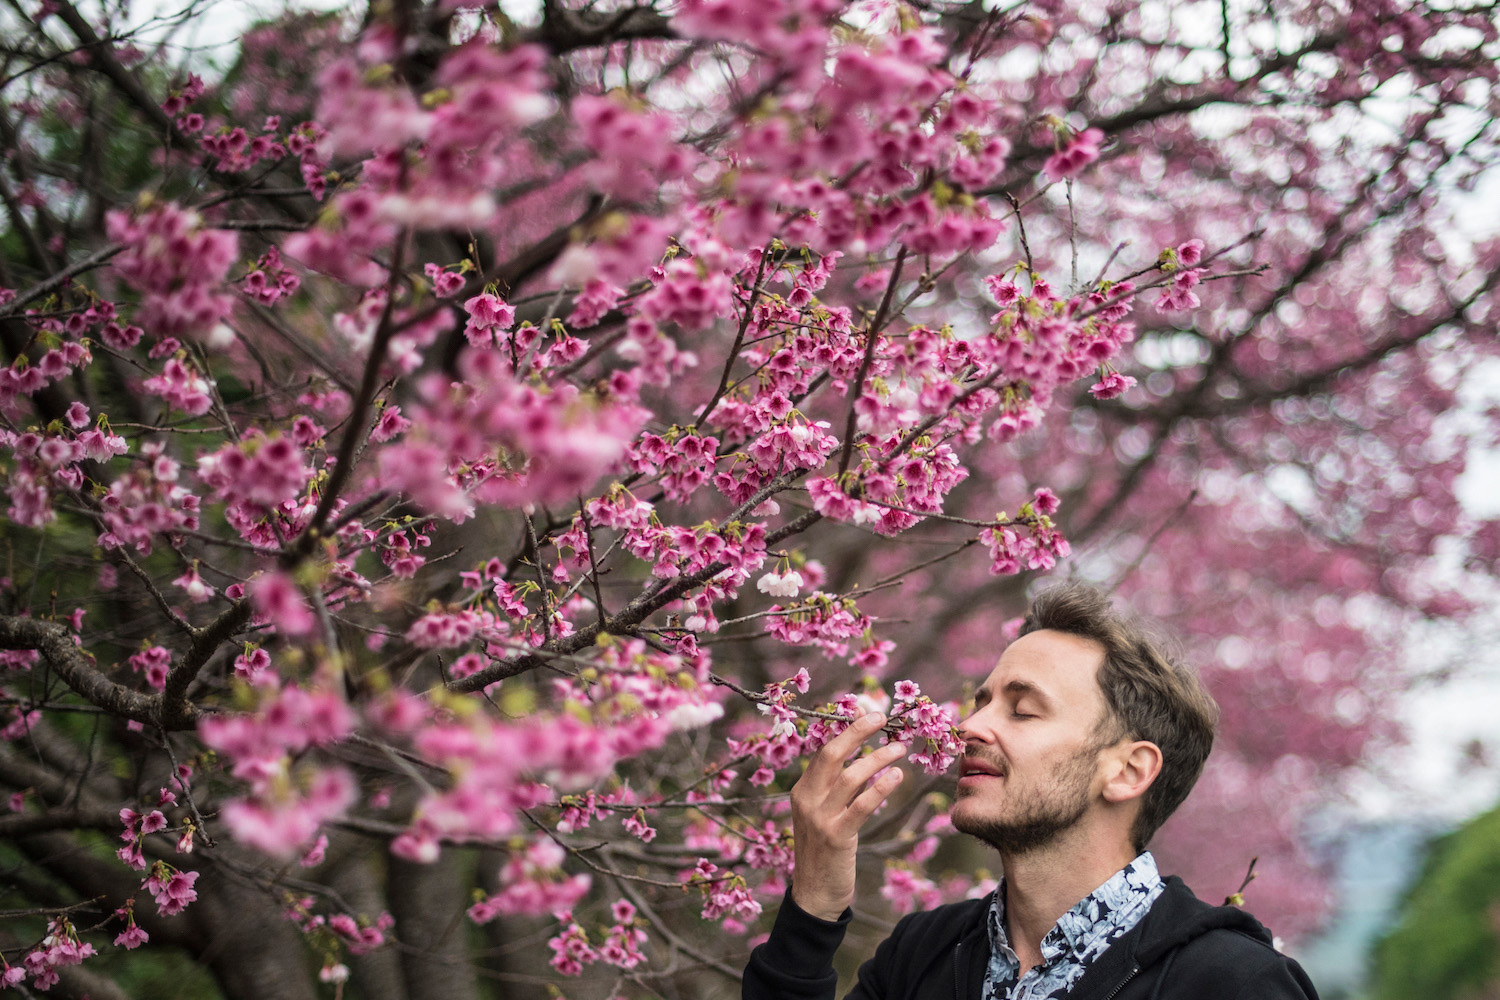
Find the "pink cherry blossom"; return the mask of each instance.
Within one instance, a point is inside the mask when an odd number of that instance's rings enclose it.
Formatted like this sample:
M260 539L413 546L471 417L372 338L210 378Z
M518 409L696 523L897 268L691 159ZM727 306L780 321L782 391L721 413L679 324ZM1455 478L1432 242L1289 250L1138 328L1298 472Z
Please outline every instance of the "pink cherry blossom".
M1198 307L1201 303L1197 294L1191 290L1201 281L1202 269L1191 269L1177 272L1155 301L1156 309L1165 312L1187 311Z
M1090 387L1090 393L1097 399L1104 400L1116 398L1133 386L1137 382L1134 378L1112 371L1102 377L1099 382Z
M1075 177L1100 157L1100 147L1105 137L1103 131L1097 128L1088 128L1071 135L1047 160L1043 169L1052 181L1057 181Z
M250 583L249 596L256 609L281 632L290 636L306 635L314 627L315 619L295 584L284 575L276 572L270 572L256 578Z

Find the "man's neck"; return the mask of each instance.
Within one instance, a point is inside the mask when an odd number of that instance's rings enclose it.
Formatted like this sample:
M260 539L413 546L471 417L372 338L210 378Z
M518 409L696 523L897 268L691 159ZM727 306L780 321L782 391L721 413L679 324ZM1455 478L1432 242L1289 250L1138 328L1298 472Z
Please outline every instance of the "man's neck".
M1010 944L1020 961L1022 974L1042 961L1040 949L1041 941L1063 915L1106 882L1136 857L1136 851L1122 844L1117 850L1079 850L1064 843L1051 848L1014 856L1002 856L1005 885L1005 924Z

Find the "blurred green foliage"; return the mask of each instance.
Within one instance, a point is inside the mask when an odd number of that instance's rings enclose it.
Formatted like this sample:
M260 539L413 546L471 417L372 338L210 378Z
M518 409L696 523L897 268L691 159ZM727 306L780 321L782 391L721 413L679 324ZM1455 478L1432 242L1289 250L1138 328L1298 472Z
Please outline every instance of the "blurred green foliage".
M219 1000L223 996L211 971L182 950L157 945L132 951L116 948L101 948L98 955L87 961L87 970L116 984L127 996L163 1000ZM0 910L19 907L45 909L48 902L56 904L60 912L72 893L38 874L36 866L11 845L0 842ZM25 950L37 944L47 932L48 917L44 914L8 921L0 943L10 961L17 962ZM96 925L107 915L104 910L87 909L71 911L74 924L81 930ZM112 854L111 842L100 835L94 845L100 855ZM111 937L118 927L110 923L107 932ZM142 892L145 905L152 905Z
M221 1000L223 995L208 967L195 961L183 950L152 947L129 952L115 948L103 949L97 958L89 960L90 970L114 982L129 996L159 1000Z
M1403 905L1398 925L1376 946L1369 993L1373 1000L1465 1000L1500 995L1500 810L1498 806L1434 842L1420 875Z

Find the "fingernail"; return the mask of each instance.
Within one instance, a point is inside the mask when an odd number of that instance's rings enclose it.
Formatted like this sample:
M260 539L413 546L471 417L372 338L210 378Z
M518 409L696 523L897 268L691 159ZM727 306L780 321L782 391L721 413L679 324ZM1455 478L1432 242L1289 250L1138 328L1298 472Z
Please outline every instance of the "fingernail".
M879 712L872 712L866 718L876 726L882 726L885 722L885 716Z

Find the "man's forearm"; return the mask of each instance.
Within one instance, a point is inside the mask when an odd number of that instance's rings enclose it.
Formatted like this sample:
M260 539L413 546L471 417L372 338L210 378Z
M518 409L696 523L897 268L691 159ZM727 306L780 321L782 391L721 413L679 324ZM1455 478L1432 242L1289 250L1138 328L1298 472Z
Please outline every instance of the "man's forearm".
M834 1000L837 987L837 975L833 966L833 959L843 939L850 917L848 910L836 921L824 920L807 913L797 906L789 892L785 895L769 938L752 952L743 980L742 1000Z

